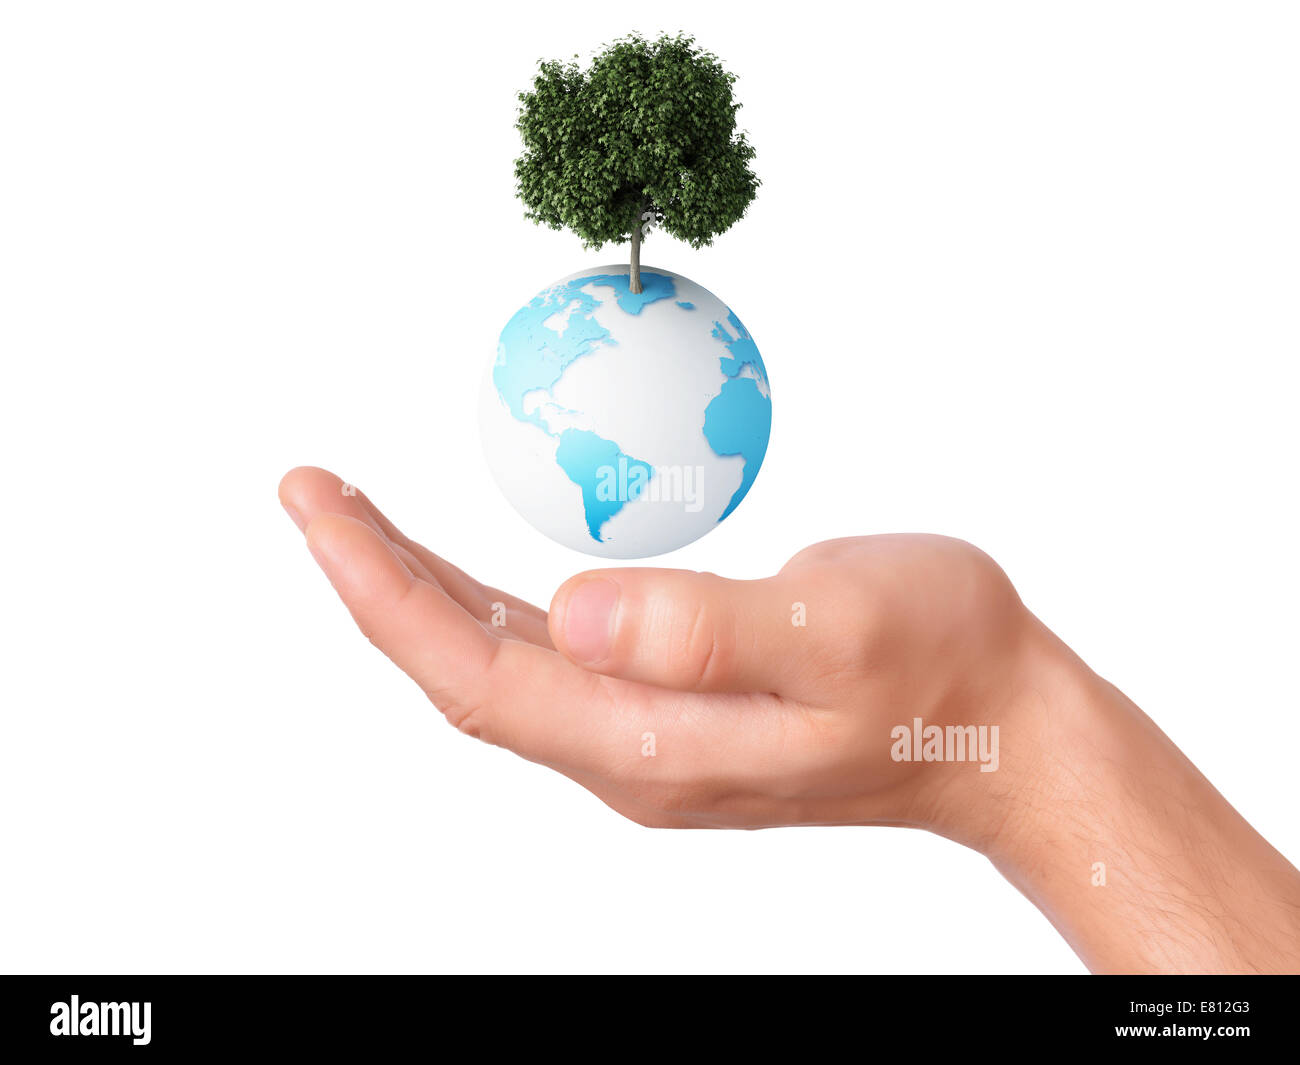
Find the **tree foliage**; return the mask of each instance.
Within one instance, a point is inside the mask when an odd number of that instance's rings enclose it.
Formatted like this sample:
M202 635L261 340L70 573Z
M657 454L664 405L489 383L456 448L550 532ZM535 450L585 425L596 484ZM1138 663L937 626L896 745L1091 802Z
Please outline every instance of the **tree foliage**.
M736 130L735 76L724 70L716 56L697 47L690 36L662 36L653 41L634 34L607 45L584 72L576 62L541 61L531 91L520 93L519 128L525 152L515 163L516 187L529 219L554 229L571 228L589 248L632 240L634 267L645 220L697 248L708 244L743 216L760 183L749 167L755 153L744 132Z

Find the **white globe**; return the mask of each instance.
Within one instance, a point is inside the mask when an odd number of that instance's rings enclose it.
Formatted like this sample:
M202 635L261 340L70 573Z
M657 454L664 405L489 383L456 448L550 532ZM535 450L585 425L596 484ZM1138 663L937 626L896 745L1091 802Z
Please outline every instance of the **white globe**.
M480 411L482 441L489 467L507 499L530 524L553 540L586 554L621 559L648 557L680 548L706 534L734 511L753 484L766 452L771 424L771 398L766 370L752 338L732 310L700 285L668 271L642 267L642 294L631 294L627 264L589 269L554 282L516 313L502 331L496 357L485 376Z

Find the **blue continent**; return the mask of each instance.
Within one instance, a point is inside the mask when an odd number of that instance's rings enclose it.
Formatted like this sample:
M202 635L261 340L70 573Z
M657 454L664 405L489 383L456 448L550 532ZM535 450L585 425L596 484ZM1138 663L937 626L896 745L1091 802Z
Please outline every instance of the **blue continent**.
M581 290L589 279L582 278L552 289L536 297L509 320L500 337L497 362L493 370L493 382L513 417L549 432L538 411L524 412L523 401L527 393L540 389L549 391L558 381L570 363L601 345L615 343L609 334L592 316L600 302ZM566 309L576 300L578 305L571 312L562 335L543 325L551 316Z
M721 371L728 377L736 377L746 365L752 366L764 385L767 386L767 373L755 343L748 331L733 312L728 310L728 321L735 333L733 337L720 322L715 322L712 335L724 343L728 350L728 355L720 359Z
M642 272L643 293L631 294L627 275L591 275L574 279L537 296L511 318L500 335L497 361L493 370L493 383L514 418L550 432L538 411L526 412L523 406L524 397L534 390L552 390L571 362L603 345L615 345L616 341L592 316L601 302L582 290L587 284L614 287L618 306L629 314L638 315L644 306L676 294L672 277L647 271ZM551 316L570 307L576 301L562 334L543 325Z
M534 425L556 438L538 410L524 411L524 396L537 390L552 391L571 362L601 347L616 345L616 340L593 317L601 301L582 291L587 285L613 287L617 304L624 312L638 316L645 306L677 294L672 277L642 270L642 294L632 294L628 275L606 274L581 276L540 294L512 317L501 333L492 382L515 419ZM569 429L558 433L557 462L581 489L589 532L597 542L603 542L599 529L628 502L636 498L653 472L651 465L624 454L615 443L588 431ZM606 469L621 470L627 498L607 498L600 472ZM562 334L544 325L546 320L572 307ZM627 473L634 482L628 487Z
M739 505L753 484L765 455L770 436L771 400L762 394L753 378L746 377L727 380L718 394L705 409L704 434L714 452L721 456L741 455L744 460L742 481L718 520L722 521Z
M726 346L728 354L720 358L720 368L727 378L719 394L706 406L703 432L712 450L720 456L741 455L744 461L741 483L718 520L723 521L742 501L756 478L770 439L771 407L766 370L752 337L734 313L729 311L728 320L733 332L729 332L723 323L715 322L713 336ZM739 376L746 366L750 366L755 377Z
M672 277L643 270L640 275L643 289L641 294L630 293L630 275L596 275L580 279L579 284L603 285L615 288L616 300L620 308L632 315L638 315L645 305L671 297L676 293Z
M594 541L604 542L600 529L629 502L639 496L653 474L653 469L649 464L626 455L617 444L587 430L567 429L560 433L556 460L567 475L581 490L588 530ZM611 490L611 476L616 485L623 485L625 491Z

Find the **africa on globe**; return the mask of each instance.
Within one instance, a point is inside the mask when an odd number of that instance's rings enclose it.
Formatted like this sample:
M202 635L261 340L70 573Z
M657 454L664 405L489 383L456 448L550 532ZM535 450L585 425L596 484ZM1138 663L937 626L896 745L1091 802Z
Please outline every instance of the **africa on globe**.
M480 422L485 455L502 492L528 522L555 541L588 554L619 559L647 557L686 546L715 527L736 509L754 482L767 449L772 419L768 375L754 340L736 314L703 287L667 270L640 268L641 292L632 292L630 268L623 264L585 270L550 285L507 321L482 389Z

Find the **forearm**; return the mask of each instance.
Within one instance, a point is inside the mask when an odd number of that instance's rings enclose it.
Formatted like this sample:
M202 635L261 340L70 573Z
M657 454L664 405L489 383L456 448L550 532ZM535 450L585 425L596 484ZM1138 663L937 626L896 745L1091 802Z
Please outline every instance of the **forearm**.
M1093 972L1300 972L1300 873L1243 819L1157 726L1120 692L1095 674L1036 622L1028 642L1027 673L1003 732L1017 758L1003 763L1009 776L989 788L988 829L979 844L998 869L1046 915Z

